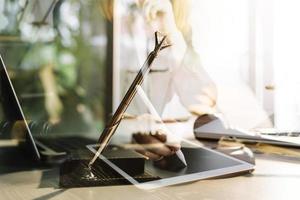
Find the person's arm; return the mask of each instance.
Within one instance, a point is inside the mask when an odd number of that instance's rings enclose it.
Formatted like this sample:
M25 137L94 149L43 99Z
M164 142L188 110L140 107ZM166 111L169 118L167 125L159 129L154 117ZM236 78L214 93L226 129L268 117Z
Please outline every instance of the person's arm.
M174 88L178 95L183 105L193 114L199 116L206 114L212 114L215 110L215 106L217 98L217 90L215 85L212 80L202 66L198 54L192 49L187 49L187 50L180 66L177 67L174 71L172 83Z
M175 62L173 78L173 85L183 104L191 113L199 116L214 112L214 109L217 97L216 86L202 67L198 54L190 47L188 47L182 34L177 27L172 7L170 0L139 0L147 20L149 21L154 29L156 28L168 35L168 42L172 44L170 49L171 51L172 57Z
M153 28L161 31L168 35L168 42L172 44L170 49L172 56L172 60L175 61L173 81L175 89L180 97L181 101L190 112L196 115L201 115L213 112L217 96L216 87L208 75L202 67L199 57L196 52L193 51L192 47L188 47L182 34L177 27L176 24L171 2L168 0L140 0L146 19L149 21Z

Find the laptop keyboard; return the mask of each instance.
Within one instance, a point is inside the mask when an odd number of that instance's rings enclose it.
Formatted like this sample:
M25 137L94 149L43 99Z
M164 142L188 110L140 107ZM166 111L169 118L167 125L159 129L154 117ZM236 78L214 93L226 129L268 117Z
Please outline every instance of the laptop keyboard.
M86 145L93 144L95 144L97 141L93 139L76 136L71 136L73 137L49 137L37 138L37 140L49 148L55 151L60 152L68 152L79 149L86 148Z

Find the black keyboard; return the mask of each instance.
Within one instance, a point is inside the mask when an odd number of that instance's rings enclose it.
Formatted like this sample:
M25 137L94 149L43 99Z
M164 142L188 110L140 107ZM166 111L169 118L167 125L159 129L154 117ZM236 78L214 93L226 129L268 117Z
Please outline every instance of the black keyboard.
M70 151L86 148L86 145L93 144L94 144L98 141L97 140L83 137L77 136L70 136L66 137L45 137L37 138L38 141L49 148L55 151L60 152L72 152Z

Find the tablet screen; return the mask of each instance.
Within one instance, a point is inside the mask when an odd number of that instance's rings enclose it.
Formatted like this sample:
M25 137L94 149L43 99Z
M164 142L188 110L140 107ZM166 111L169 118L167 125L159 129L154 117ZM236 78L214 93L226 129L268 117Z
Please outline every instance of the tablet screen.
M185 157L187 164L187 166L179 170L171 170L161 169L154 165L153 161L149 160L145 161L145 166L144 173L148 176L159 177L159 179L142 179L138 176L131 176L121 169L116 165L101 155L99 156L103 161L129 181L130 183L135 185L139 188L144 189L152 189L170 185L178 184L193 181L205 179L231 174L250 171L253 169L253 165L247 163L236 159L215 151L196 145L192 146L190 141L188 145L183 143L181 149ZM94 154L96 151L96 145L89 145L88 147Z
M162 178L170 178L175 176L179 176L197 173L212 170L229 167L236 166L241 164L239 161L231 159L220 154L201 148L192 148L188 147L186 148L182 148L182 151L185 157L187 163L187 167L183 168L182 170L174 171L163 170L158 168L159 167L155 167L152 161L147 161L146 164L146 171L150 173L150 174L154 174L157 175Z

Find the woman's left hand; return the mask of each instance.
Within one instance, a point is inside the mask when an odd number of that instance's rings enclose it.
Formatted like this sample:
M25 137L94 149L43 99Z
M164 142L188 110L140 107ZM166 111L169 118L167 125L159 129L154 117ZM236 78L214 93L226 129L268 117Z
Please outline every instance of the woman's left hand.
M144 14L148 22L152 22L150 23L153 24L153 22L159 22L154 25L158 25L161 27L154 27L163 32L167 32L174 31L174 29L178 29L176 27L176 23L175 23L172 5L170 1L171 0L144 0L142 4L142 9L143 7Z

